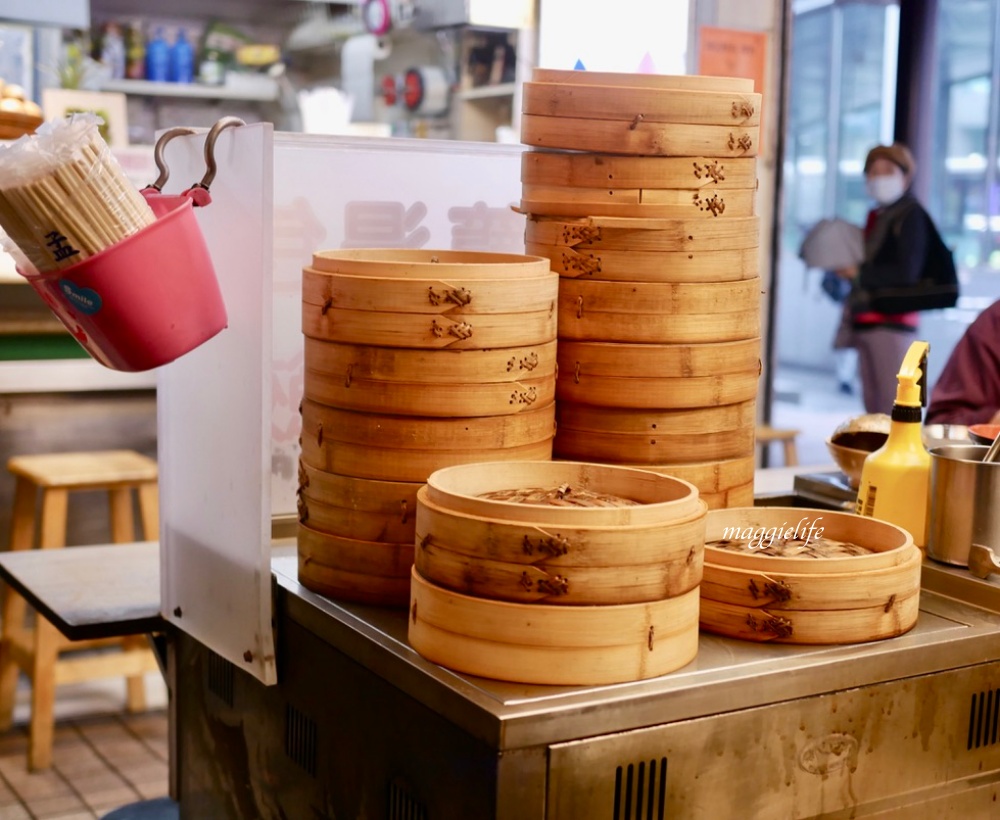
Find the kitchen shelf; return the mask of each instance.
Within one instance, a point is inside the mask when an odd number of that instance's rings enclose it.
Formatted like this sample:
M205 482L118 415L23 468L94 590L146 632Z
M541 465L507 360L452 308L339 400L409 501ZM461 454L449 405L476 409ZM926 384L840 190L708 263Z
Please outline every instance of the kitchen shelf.
M248 101L265 102L277 100L278 86L273 82L255 82L246 84L222 85L204 85L196 83L180 83L138 80L108 80L101 84L101 90L124 93L128 95Z
M458 91L455 96L459 99L466 101L507 97L512 97L516 91L516 83L507 83L481 86Z

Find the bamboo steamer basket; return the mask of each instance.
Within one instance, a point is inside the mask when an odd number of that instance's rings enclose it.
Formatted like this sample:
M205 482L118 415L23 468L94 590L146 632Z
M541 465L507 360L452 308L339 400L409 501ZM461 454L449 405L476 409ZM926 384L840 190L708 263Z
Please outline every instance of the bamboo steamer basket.
M651 122L637 114L630 120L610 120L522 114L520 138L522 143L537 148L560 149L643 156L697 157L705 155L725 158L757 156L759 147L759 126L723 125L699 125Z
M327 311L331 309L396 313L463 315L474 316L493 313L535 313L553 310L558 288L558 278L548 269L540 276L518 278L516 287L512 287L510 279L431 279L399 278L322 272L308 267L303 270L302 285L302 302Z
M344 249L319 251L313 254L312 269L317 272L388 278L409 278L427 280L486 280L536 278L544 276L549 270L547 262L542 259L522 255L485 252L423 249L370 249Z
M553 454L559 459L654 465L731 459L754 452L755 401L751 399L730 405L678 410L640 410L562 402L557 405L557 431Z
M555 394L556 342L492 350L426 350L333 343L306 337L304 341L305 397L319 403L352 410L401 415L463 417L511 414L550 404Z
M618 72L602 72L535 68L532 73L531 81L541 83L556 83L568 85L629 87L663 89L693 90L754 93L754 83L752 79L737 77L725 77L706 75L667 75Z
M549 259L553 270L561 277L597 279L608 281L683 282L721 282L757 278L759 274L759 253L757 248L734 250L690 252L624 251L579 250L567 246L526 243L526 250Z
M647 464L628 464L622 465L653 471L686 481L698 488L700 498L713 510L731 507L752 507L754 503L754 475L756 464L756 453L751 447L745 455L736 458L687 463Z
M318 532L300 524L298 530L298 579L307 589L332 598L383 606L406 607L409 593L409 574L413 559L413 544L374 542L334 536Z
M610 154L531 150L521 153L521 180L523 184L577 188L624 189L706 189L724 191L731 189L757 189L757 160L753 158L722 159L711 157L679 158L671 157L632 157Z
M725 192L705 191L701 189L591 188L572 188L523 184L520 211L531 214L568 217L609 216L651 218L688 218L749 217L754 215L757 193L755 188L730 189Z
M584 375L574 372L560 372L556 384L557 403L565 401L614 408L626 408L636 410L664 410L713 407L733 404L756 399L760 369L756 368L747 371L714 376L699 376L668 378L603 375Z
M361 479L324 472L301 463L298 487L300 522L319 532L368 541L380 541L396 543L412 543L415 535L416 507L416 495L423 482L392 482Z
M580 462L519 460L488 463L468 463L438 470L428 476L426 497L427 502L459 514L466 514L494 521L517 522L543 526L611 527L656 525L667 519L682 519L696 514L702 509L696 488L687 482L641 469ZM566 484L574 491L589 491L636 501L633 506L589 506L529 504L482 497L488 493L531 488L555 488Z
M647 679L677 670L695 658L698 646L697 615L699 602L696 590L658 601L608 606L556 606L507 602L469 596L431 584L414 568L412 576L408 636L411 646L426 659L461 673L520 683L576 686L609 684Z
M517 460L550 459L554 432L554 405L527 412L528 418L523 425L516 424L522 415L470 418L372 417L368 414L354 413L348 422L344 420L350 412L328 407L306 400L302 408L301 460L307 465L322 471L360 478L399 482L420 482L433 472L446 466L504 459Z
M698 219L664 219L593 216L577 218L566 218L535 216L526 220L525 241L532 244L569 246L578 250L684 252L755 249L759 247L759 216L737 217L716 220Z
M558 333L560 339L649 344L695 344L745 340L758 337L760 332L760 279L715 283L606 282L594 280L564 279L560 288Z
M426 490L419 491L415 564L423 577L443 587L475 596L501 600L567 605L636 603L680 595L698 586L701 576L702 546L698 541L704 530L705 505L694 515L652 526L598 528L565 526L548 527L522 522L504 522L451 511L426 500Z
M887 522L846 513L797 508L751 507L711 511L708 517L707 543L727 536L727 527L751 534L778 528L784 533L806 537L810 527L822 529L822 536L854 543L874 551L866 555L822 558L771 556L751 551L729 551L707 545L702 592L702 628L746 640L818 644L856 643L897 636L911 629L917 621L922 556L908 532Z
M675 88L657 88L621 85L577 84L531 81L523 84L522 113L542 116L633 121L638 114L645 122L732 125L760 125L761 94L757 93Z
M555 311L549 308L540 311L452 316L414 313L330 309L324 310L322 306L302 303L302 331L306 336L330 341L391 347L431 349L484 349L543 344L556 338L557 324Z
M755 497L753 480L742 485L717 492L705 492L700 495L710 510L722 509L733 507L742 507L753 506ZM664 470L673 469L664 467Z

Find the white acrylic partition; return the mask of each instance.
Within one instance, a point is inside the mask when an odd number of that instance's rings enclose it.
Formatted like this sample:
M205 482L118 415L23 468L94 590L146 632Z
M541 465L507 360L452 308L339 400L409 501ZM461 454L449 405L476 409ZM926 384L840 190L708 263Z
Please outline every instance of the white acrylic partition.
M271 517L296 513L300 420L298 408L302 393L301 272L315 250L351 247L398 247L523 252L524 217L511 210L520 198L520 146L438 141L273 134L264 125L225 130L218 141L219 173L212 187L213 204L198 214L220 276L230 319L229 328L200 349L161 370L159 388L163 587L163 615L218 653L268 684L275 680L271 611L269 550ZM168 190L179 190L200 177L202 137L174 139L166 150L172 174Z
M214 151L219 170L211 187L212 204L195 210L212 257L228 313L229 327L200 347L159 370L158 383L158 447L161 511L161 615L225 658L269 684L276 680L270 599L270 439L272 192L273 131L269 123L225 129L219 136ZM176 138L165 147L170 176L164 192L180 192L201 179L205 172L202 135Z

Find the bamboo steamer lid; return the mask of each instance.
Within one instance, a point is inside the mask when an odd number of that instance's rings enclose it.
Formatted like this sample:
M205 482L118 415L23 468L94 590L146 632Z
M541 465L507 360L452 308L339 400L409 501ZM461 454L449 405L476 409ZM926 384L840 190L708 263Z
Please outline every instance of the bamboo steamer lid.
M671 435L667 434L637 434L580 430L560 425L554 443L554 455L560 459L598 461L623 461L634 464L659 464L668 458L677 462L735 458L752 450L754 445L754 427L712 433Z
M722 192L698 189L588 188L571 188L523 184L520 206L522 212L538 215L573 217L605 216L664 218L684 218L749 217L755 214L757 192L755 188L732 189Z
M304 341L304 397L317 403L358 411L430 417L466 417L511 414L551 404L555 394L556 342L492 350L428 350L334 343L306 337Z
M327 406L305 399L302 404L302 423L303 439L314 438L320 448L328 443L348 443L374 448L427 451L464 449L485 450L509 448L549 441L555 433L555 403L516 414L493 417L454 418L428 418L362 413Z
M531 81L541 83L557 83L571 85L593 85L623 87L734 92L742 92L753 93L755 84L752 79L737 77L723 77L707 75L671 75L618 72L601 72L537 68L533 69Z
M556 338L557 323L555 311L550 307L540 311L450 316L392 312L346 310L302 303L302 331L306 336L329 341L379 346L429 349L487 349L543 344Z
M582 250L598 250L684 252L754 249L759 247L760 219L756 216L714 220L698 219L632 218L608 216L594 216L571 218L538 216L527 219L524 239L528 243L547 245L562 245Z
M578 84L531 81L523 84L522 113L542 116L633 121L639 115L642 121L668 123L734 125L760 125L761 94L753 92L674 88L660 88L622 85Z
M717 283L607 282L592 280L564 279L560 288L558 329L560 339L649 344L693 344L745 340L760 336L760 279Z
M696 344L633 344L564 340L559 343L558 354L559 372L582 379L587 376L652 377L673 378L760 371L760 338L751 338L728 342Z
M324 472L300 462L298 495L300 500L300 522L318 531L367 541L412 542L414 537L416 514L416 493L423 482L391 482L361 479ZM307 514L303 518L303 505Z
M661 523L666 518L679 519L698 513L701 507L696 488L685 481L640 469L579 462L530 461L526 459L491 463L467 463L436 471L427 478L427 501L450 510L493 520L524 522L545 526L583 526L598 527L637 526ZM521 503L482 497L490 493L533 488L556 488L564 485L576 492L593 492L632 500L637 504L630 506L558 506Z
M552 685L598 685L639 680L666 674L687 664L697 655L697 590L660 601L612 606L551 606L498 601L459 594L428 582L414 569L412 578L408 638L414 649L425 658L462 673L515 682Z
M720 190L757 188L757 158L722 159L711 157L678 158L672 157L631 157L612 154L579 153L558 151L528 150L521 154L521 181L525 184L576 188L629 189L701 189Z
M563 245L544 245L526 242L526 250L549 259L553 269L562 277L594 279L608 281L683 282L712 282L735 281L759 277L759 248L732 250L688 252L627 251L607 250L579 250Z
M557 403L565 401L605 407L662 410L711 407L734 404L756 399L760 369L756 367L752 370L714 376L695 376L671 378L588 375L560 371L556 385Z
M375 311L393 313L439 314L452 316L497 313L534 313L553 309L558 289L558 277L548 270L541 276L519 278L514 288L509 279L433 279L397 278L321 272L311 268L304 268L302 282L302 302L328 311L332 308L355 311Z
M547 568L557 572L576 567L613 569L622 565L679 564L696 569L700 566L704 542L706 507L699 501L684 505L660 504L650 520L635 524L592 524L585 521L587 508L574 508L579 514L574 523L547 524L515 519L500 519L459 510L433 502L429 488L423 486L417 495L417 553L432 546L475 558L485 558L509 564ZM678 591L688 591L694 584ZM509 513L517 515L516 508Z
M319 251L313 254L312 269L318 272L391 278L487 280L543 277L549 270L546 260L522 255L485 252L426 249L370 249L343 249Z
M714 156L723 158L756 156L759 148L759 126L723 125L697 125L653 122L643 120L639 114L631 120L608 120L523 114L521 120L521 142L532 147L561 149L643 156L666 156L683 157Z

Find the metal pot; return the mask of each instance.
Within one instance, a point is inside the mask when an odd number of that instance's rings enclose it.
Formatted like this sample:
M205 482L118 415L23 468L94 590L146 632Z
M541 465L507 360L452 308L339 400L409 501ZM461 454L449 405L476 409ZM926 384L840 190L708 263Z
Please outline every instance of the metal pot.
M946 445L930 449L931 459L930 492L930 521L927 545L927 556L944 563L968 567L971 545L975 543L1000 549L1000 463L984 463L983 458L988 449L985 445Z

